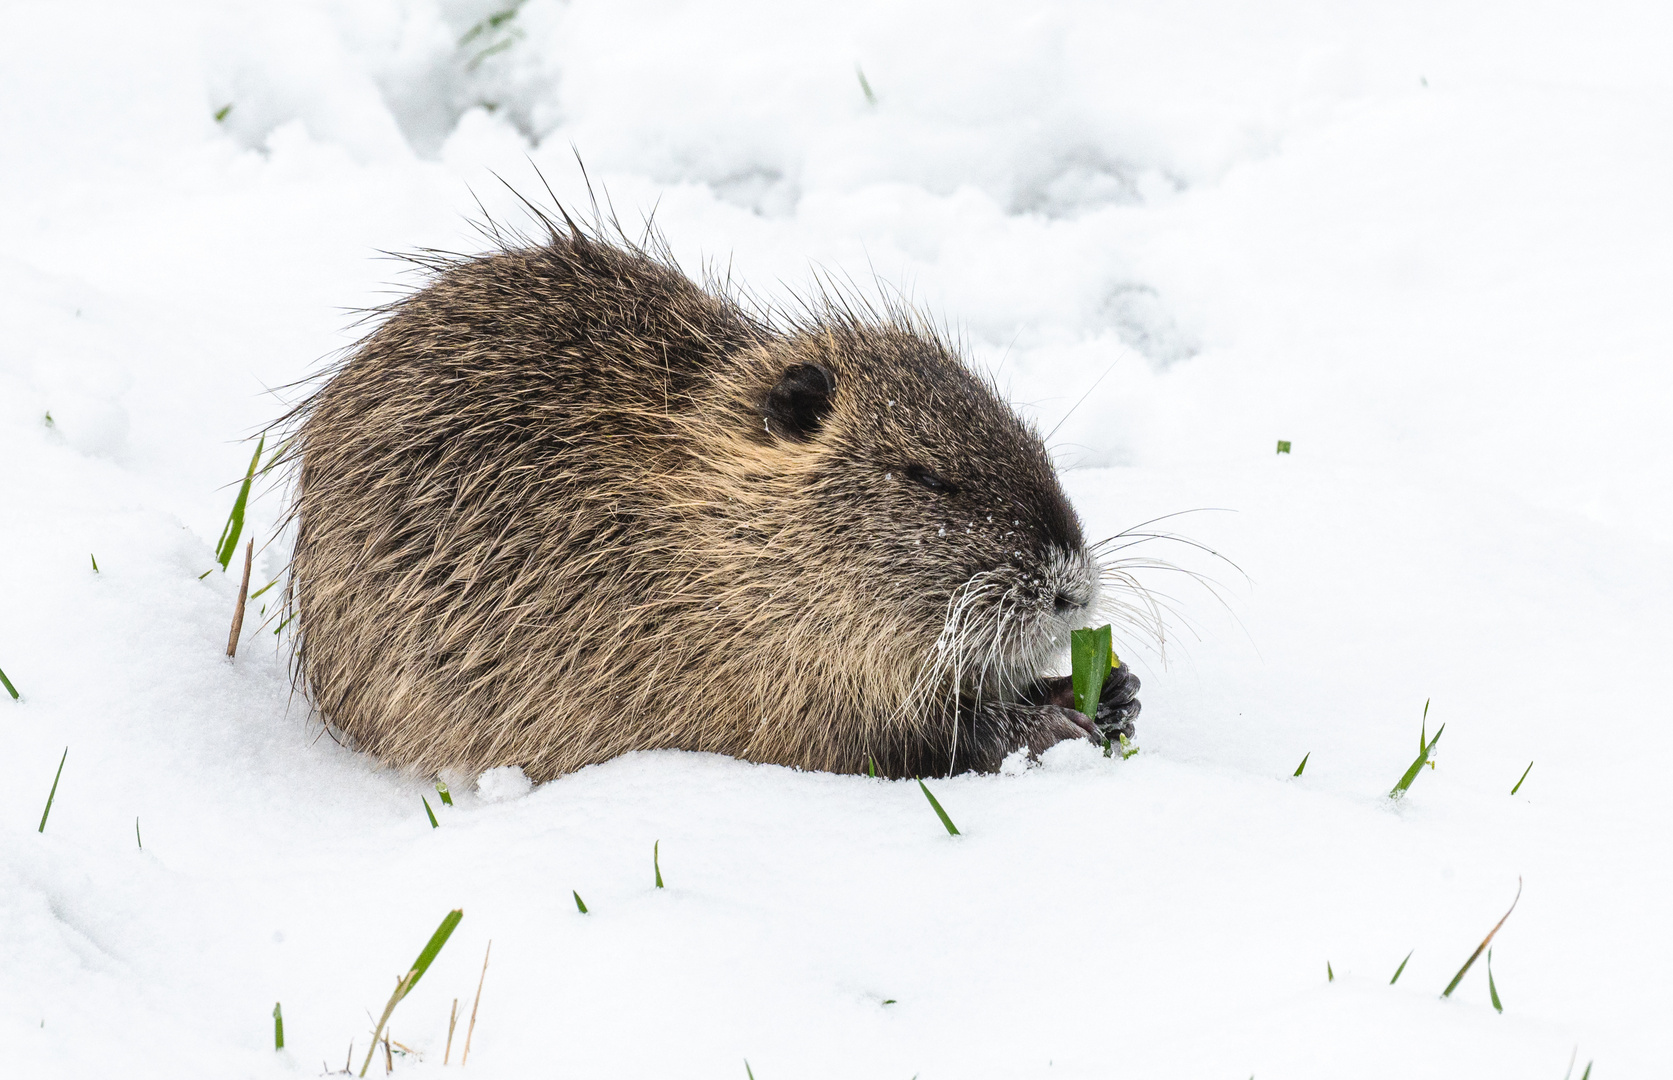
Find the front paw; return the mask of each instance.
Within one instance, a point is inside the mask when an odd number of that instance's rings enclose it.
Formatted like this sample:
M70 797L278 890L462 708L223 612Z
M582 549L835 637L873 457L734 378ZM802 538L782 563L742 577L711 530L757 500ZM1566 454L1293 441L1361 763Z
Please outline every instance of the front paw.
M1113 740L1123 736L1131 740L1135 734L1135 721L1142 707L1136 696L1141 686L1140 679L1124 664L1110 671L1106 678L1100 695L1095 724L1102 736Z
M1026 748L1031 759L1037 759L1046 750L1060 742L1084 739L1102 745L1103 737L1093 722L1075 709L1049 705L1033 710L1022 731L1019 745Z

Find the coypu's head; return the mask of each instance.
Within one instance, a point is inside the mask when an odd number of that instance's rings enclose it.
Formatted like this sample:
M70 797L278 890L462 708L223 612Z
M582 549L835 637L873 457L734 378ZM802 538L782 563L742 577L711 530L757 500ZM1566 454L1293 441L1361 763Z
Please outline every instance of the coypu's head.
M1010 699L1040 678L1065 651L1071 630L1093 624L1100 597L1099 570L1038 435L929 328L904 318L875 324L840 318L800 329L762 359L754 408L758 443L792 466L796 490L785 492L799 518L819 523L816 533L798 530L802 557L821 569L824 586L845 601L835 607L854 614L846 634L895 636L889 651L913 662L917 690Z

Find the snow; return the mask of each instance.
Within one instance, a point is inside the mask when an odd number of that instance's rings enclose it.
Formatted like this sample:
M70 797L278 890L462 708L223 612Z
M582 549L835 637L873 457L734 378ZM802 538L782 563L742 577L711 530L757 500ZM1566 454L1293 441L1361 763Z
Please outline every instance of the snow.
M467 1070L483 1075L774 1077L1561 1077L1573 1053L1598 1076L1651 1075L1673 1055L1668 700L1673 384L1673 78L1669 8L1651 4L992 3L796 5L528 0L509 23L459 45L495 2L364 0L354 3L7 4L0 19L0 664L23 697L0 700L0 1056L18 1077L303 1076L359 1058L395 979L451 907L465 920L392 1023L400 1073L439 1075L452 999L468 1014L488 941L494 942ZM354 333L352 313L411 281L379 251L481 247L467 216L527 220L498 181L586 205L574 154L630 227L652 210L681 261L780 297L824 272L897 286L946 323L1046 431L1092 536L1157 518L1236 565L1176 542L1149 548L1218 582L1141 571L1178 611L1166 659L1130 640L1118 648L1145 679L1138 754L1125 762L1066 745L1032 768L929 782L962 834L948 837L914 784L812 774L672 751L632 755L529 790L521 776L448 777L456 804L325 739L293 693L271 616L252 613L236 663L222 656L237 576L207 570L255 431ZM256 583L280 574L282 491L258 488ZM1495 1013L1482 960L1448 1001L1438 994L1517 893L1524 892L1494 944ZM1384 794L1414 756L1424 701L1439 760L1397 805ZM69 753L44 834L35 828L64 748ZM271 1048L273 1002L283 1002L287 1049Z

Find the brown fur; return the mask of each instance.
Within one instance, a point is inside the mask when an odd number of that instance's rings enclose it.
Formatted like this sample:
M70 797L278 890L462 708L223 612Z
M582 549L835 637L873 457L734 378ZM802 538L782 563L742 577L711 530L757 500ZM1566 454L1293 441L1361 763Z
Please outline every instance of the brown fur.
M1090 623L1099 575L1037 435L916 316L822 303L797 319L770 318L688 280L667 257L569 226L544 243L435 263L431 283L399 301L297 414L296 538L290 594L298 637L296 663L316 706L357 746L387 761L431 771L517 764L538 781L632 750L675 747L820 770L912 775L997 766L1006 754L1092 733L1044 670L1073 627ZM811 404L828 412L797 428L795 372L815 383ZM835 383L821 398L818 370Z

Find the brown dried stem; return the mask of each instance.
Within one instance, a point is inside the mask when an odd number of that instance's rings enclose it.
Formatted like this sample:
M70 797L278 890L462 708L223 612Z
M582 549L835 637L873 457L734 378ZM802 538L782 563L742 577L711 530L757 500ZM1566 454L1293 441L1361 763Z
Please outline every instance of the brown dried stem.
M371 1045L358 1075L365 1078L371 1060L376 1051L379 1039L388 1020L394 1009L410 987L417 979L418 973L415 968L398 980L395 988L375 1028Z
M479 980L479 984L472 1010L467 1032L467 1036L461 1059L462 1066L466 1063L474 1030L483 985L491 951L491 939L485 951L484 963Z
M242 579L228 641L226 655L230 658L235 657L238 643L241 635L248 595L253 555L253 537L247 544Z

